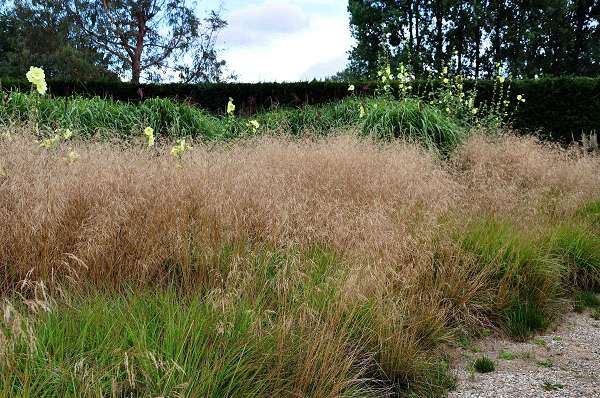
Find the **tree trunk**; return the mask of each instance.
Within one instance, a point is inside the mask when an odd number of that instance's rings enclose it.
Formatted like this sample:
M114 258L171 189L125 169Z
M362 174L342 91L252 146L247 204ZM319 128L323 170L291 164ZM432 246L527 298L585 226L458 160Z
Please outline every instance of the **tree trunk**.
M475 47L475 79L478 81L480 72L480 60L481 40L482 36L481 31L481 14L480 5L477 0L474 3L474 14L476 19L476 23L475 30L476 28Z
M144 46L144 41L146 30L146 26L147 20L143 10L141 8L134 13L134 17L137 23L137 31L136 38L135 47L133 51L132 68L132 78L131 82L135 84L139 84L142 70L142 58Z
M415 30L415 38L416 42L415 49L415 71L420 74L421 66L421 38L419 29L420 21L420 16L419 11L420 1L418 0L414 0Z
M495 16L494 27L495 31L493 43L494 51L494 62L499 63L501 62L501 47L502 39L501 35L502 23L502 11L501 9L502 5L500 0L495 0Z
M436 0L436 9L435 13L436 21L436 61L436 69L441 70L443 63L443 43L444 39L443 32L443 0Z

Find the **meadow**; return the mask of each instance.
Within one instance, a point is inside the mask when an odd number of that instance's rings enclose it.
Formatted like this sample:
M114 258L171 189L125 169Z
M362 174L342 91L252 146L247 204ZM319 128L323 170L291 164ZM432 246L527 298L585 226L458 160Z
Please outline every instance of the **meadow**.
M522 341L557 323L570 308L585 306L600 286L600 157L576 145L566 148L515 133L494 123L493 113L476 120L473 103L450 107L451 95L427 104L417 99L359 98L301 110L275 110L247 119L215 116L164 100L151 100L139 106L98 99L57 99L13 92L16 101L4 101L0 133L0 287L2 294L0 395L31 397L132 396L289 397L442 396L455 384L449 369L450 349L462 340L496 332ZM19 114L18 100L28 104Z

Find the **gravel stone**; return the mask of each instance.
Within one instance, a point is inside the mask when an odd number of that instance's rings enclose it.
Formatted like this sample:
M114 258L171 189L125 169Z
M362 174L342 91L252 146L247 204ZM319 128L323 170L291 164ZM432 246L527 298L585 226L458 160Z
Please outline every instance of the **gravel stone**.
M457 378L457 388L449 394L450 398L600 398L600 322L591 318L588 313L577 314L573 313L566 316L563 322L553 332L538 336L525 343L520 343L492 336L474 342L472 346L465 349L457 349L453 370ZM476 358L485 355L496 362L496 371L485 374L478 374L469 369ZM503 350L514 354L515 358L511 360L504 360L497 357Z

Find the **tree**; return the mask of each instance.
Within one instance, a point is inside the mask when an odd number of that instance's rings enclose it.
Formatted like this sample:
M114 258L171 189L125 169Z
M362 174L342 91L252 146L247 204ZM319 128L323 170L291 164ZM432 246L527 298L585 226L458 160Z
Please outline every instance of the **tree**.
M224 62L217 59L214 38L216 33L227 25L215 11L205 20L200 19L186 1L167 0L74 0L71 14L85 37L89 40L101 51L112 58L119 66L119 72L130 74L132 83L138 83L142 77L152 81L165 76L165 71L170 71L172 75L185 81L214 80L220 79Z
M77 80L92 79L96 80L118 79L117 75L109 70L109 60L94 48L89 42L78 40L76 28L70 19L62 2L57 2L50 0L18 0L0 11L0 67L0 76L23 77L31 65L42 66L50 79Z

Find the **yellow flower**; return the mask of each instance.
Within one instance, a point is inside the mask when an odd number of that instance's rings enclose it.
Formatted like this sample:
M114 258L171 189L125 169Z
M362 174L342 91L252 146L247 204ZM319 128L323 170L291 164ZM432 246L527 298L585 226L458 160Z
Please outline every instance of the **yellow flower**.
M36 84L40 82L45 80L45 73L43 69L36 67L31 66L29 70L26 74L27 80L33 84Z
M150 127L146 127L144 130L144 134L146 138L148 146L149 147L150 147L154 146L155 140L154 133L154 129Z
M42 140L40 144L39 143L40 148L48 149L52 149L56 147L57 146L59 142L61 137L57 134L50 138L49 138Z
M471 112L473 115L477 114L478 112L478 108L473 108Z
M445 75L448 73L448 68L446 67L445 66L442 70L442 74Z
M498 76L498 80L500 83L504 83L505 81L505 77L503 76Z
M43 96L47 91L47 85L45 79L45 74L43 69L36 67L31 66L29 71L26 74L27 80L35 86L37 91Z
M449 79L448 78L444 78L443 81L444 84L448 84L449 83Z
M227 106L226 111L228 115L233 116L233 114L236 108L233 102L233 100L230 96Z
M40 95L45 95L47 91L47 85L45 81L44 82L40 82L40 83L36 85L36 89Z
M353 84L349 86L348 89L349 92L353 92L355 91L355 87Z
M77 153L72 149L70 149L65 158L65 161L66 159L67 163L72 164L76 162L80 159L80 155Z
M63 139L68 140L72 138L73 134L71 130L69 129L65 129L62 135Z
M256 133L257 131L260 127L260 123L256 120L251 120L247 123L247 127L251 130L252 133Z
M518 96L517 94L517 101L525 103L524 102L526 101L523 95L519 94Z
M362 103L360 104L359 113L360 111L359 116L361 119L365 117L366 115L365 109L363 104Z
M177 158L181 158L185 152L186 152L192 149L190 145L186 143L185 139L179 139L178 141L177 139L177 143L171 150L171 155Z

